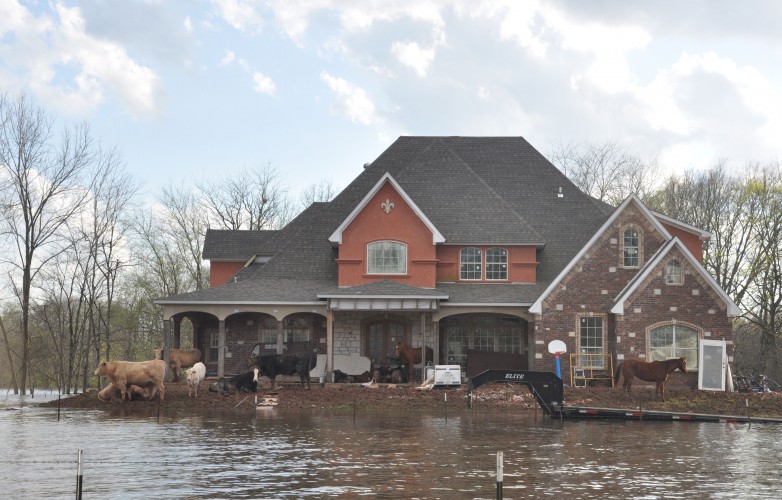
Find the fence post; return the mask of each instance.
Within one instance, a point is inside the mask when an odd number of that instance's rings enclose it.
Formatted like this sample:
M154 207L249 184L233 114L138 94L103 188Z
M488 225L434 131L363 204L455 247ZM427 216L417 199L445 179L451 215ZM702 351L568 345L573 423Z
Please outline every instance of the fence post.
M76 499L81 500L82 498L82 480L83 482L82 473L82 456L83 450L79 448L77 458L77 476Z
M497 461L497 473L496 471L497 479L497 497L496 495L497 500L501 500L503 497L503 452L498 450L496 459Z

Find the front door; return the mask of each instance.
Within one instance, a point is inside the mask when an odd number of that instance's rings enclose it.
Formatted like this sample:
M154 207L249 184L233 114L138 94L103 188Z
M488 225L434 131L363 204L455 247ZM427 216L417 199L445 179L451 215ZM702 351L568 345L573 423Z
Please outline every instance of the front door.
M366 354L372 361L376 365L384 365L388 363L388 358L393 356L396 345L399 342L405 340L405 328L403 324L394 321L384 320L369 324L367 332L366 343Z

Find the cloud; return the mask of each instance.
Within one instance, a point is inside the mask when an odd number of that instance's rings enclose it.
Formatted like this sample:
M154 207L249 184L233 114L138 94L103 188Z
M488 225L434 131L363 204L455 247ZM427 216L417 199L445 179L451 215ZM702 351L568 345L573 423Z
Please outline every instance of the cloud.
M190 34L193 32L193 25L190 16L186 16L183 23L184 28L187 33Z
M219 64L222 67L230 66L235 62L242 70L245 73L251 77L252 87L256 92L266 94L274 97L276 93L276 85L270 77L258 71L253 70L247 60L237 56L232 50L226 50L224 55Z
M378 116L374 104L368 94L365 90L341 78L331 76L325 71L321 73L321 78L329 88L337 96L337 103L333 109L335 113L345 116L353 122L365 125L371 125L377 123L381 123L382 119Z
M227 66L231 64L236 58L236 56L234 52L230 50L226 50L224 56L218 65L223 66Z
M0 71L11 71L19 75L19 84L32 90L46 102L70 114L79 115L92 111L110 95L115 96L134 116L147 118L157 116L162 108L163 94L161 82L153 70L138 63L130 57L122 46L109 40L95 37L87 33L84 19L79 8L53 4L54 16L42 15L37 17L15 0L2 2L0 9L0 34L9 33L13 35L0 40Z
M240 31L250 33L255 33L260 32L264 24L264 20L260 12L262 5L261 0L212 0L211 2L216 9L219 16L227 23L234 28Z
M276 86L272 79L266 76L261 73L256 71L252 76L253 83L253 87L256 92L263 93L274 96L276 91Z
M423 49L417 42L394 42L391 51L394 56L402 63L413 68L420 77L426 76L427 71L433 60L435 55L435 48Z

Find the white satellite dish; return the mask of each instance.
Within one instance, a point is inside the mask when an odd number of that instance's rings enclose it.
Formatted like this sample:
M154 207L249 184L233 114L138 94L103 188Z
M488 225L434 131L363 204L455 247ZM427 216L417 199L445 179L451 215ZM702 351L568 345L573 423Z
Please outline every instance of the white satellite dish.
M560 340L552 340L548 345L548 349L549 353L556 354L561 354L567 352L567 348L565 343Z

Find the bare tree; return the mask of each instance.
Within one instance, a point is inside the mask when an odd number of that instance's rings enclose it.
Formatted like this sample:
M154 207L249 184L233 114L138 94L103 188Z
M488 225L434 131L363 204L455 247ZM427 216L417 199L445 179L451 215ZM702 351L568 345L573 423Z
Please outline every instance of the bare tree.
M612 140L601 144L557 144L549 155L549 160L555 165L580 189L596 199L615 206L621 203L630 193L634 193L644 200L655 190L655 171L657 167L657 158L645 160Z
M7 262L18 271L11 282L20 303L22 319L21 331L22 341L20 375L21 391L26 391L30 354L30 310L31 290L39 272L47 262L63 252L68 240L61 237L61 229L80 208L87 191L81 187L82 176L95 159L89 131L84 125L63 132L61 139L56 144L52 135L52 123L43 110L34 105L24 94L12 100L5 97L0 100L0 171L4 181L2 212L2 222L15 247L16 256Z
M202 256L204 240L208 226L208 219L199 200L194 193L182 187L177 188L171 186L164 188L160 201L164 207L163 216L177 250L182 257L190 275L190 280L196 290L208 287L208 277L205 271Z
M246 170L237 176L227 178L218 182L202 182L197 185L205 209L208 213L211 227L233 230L245 229L249 230L276 229L285 225L291 219L291 210L286 188L280 180L277 172L268 165L250 170Z
M327 179L322 179L317 183L311 184L304 189L301 194L299 200L299 210L302 211L309 207L314 202L327 202L332 200L338 193L331 180Z

